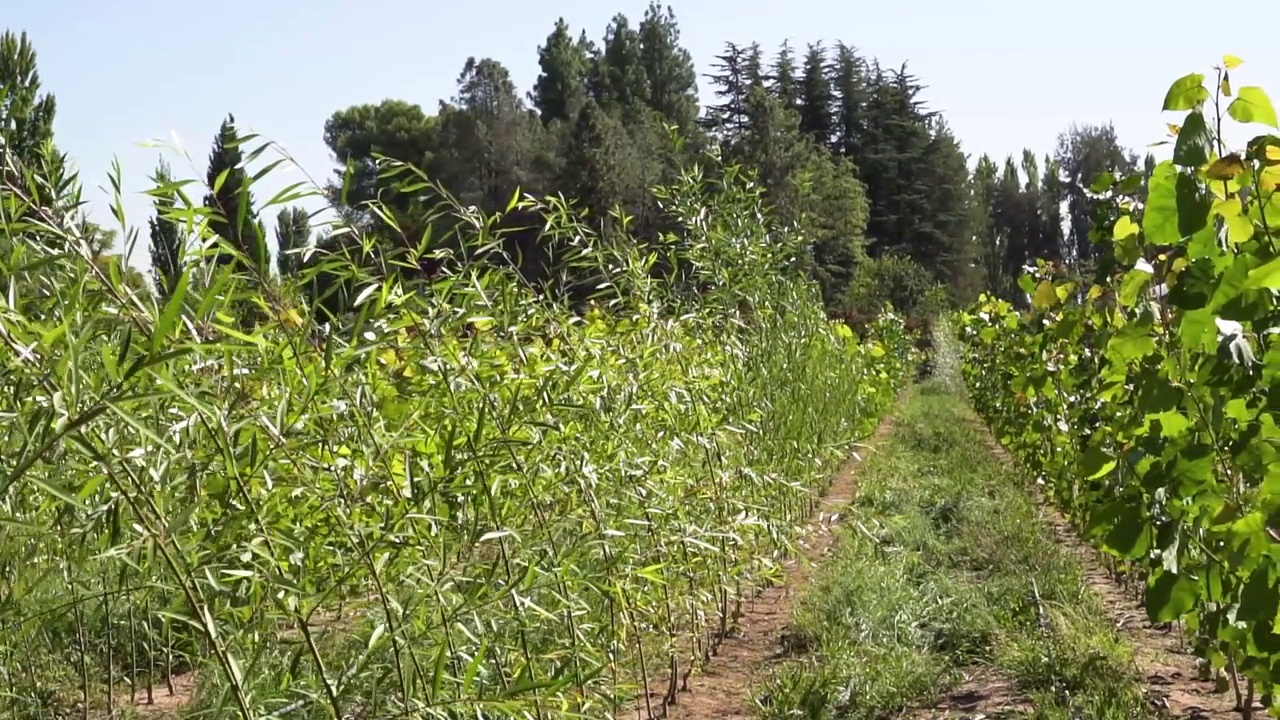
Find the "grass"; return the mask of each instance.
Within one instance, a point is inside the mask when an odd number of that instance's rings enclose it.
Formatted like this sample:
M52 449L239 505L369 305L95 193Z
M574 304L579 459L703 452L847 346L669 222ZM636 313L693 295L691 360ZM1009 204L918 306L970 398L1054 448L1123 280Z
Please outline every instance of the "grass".
M1130 651L1106 624L1099 598L1086 587L1080 565L1069 549L1056 543L1051 530L1020 484L1024 480L991 452L948 362L940 360L938 376L913 389L900 409L889 441L858 470L859 488L834 556L817 573L813 584L795 606L793 622L783 643L793 656L783 663L757 698L760 718L882 718L907 708L931 706L961 682L965 671L983 670L979 676L1002 680L1010 717L1131 719L1147 716Z

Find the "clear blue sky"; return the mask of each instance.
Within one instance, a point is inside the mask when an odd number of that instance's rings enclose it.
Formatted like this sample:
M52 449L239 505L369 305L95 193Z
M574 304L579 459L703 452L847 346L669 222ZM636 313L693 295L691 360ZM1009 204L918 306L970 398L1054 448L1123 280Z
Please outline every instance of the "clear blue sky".
M122 163L128 222L142 229L132 264L146 266L145 225L151 203L141 193L161 151L137 146L148 139L178 137L194 163L167 153L179 177L203 178L210 142L226 112L234 113L239 124L281 144L320 183L334 166L321 137L324 120L338 108L392 97L417 102L429 112L453 95L455 79L468 56L493 57L506 65L524 92L537 75L536 51L560 15L599 42L610 17L619 10L638 22L647 0L533 2L457 0L222 0L216 3L80 0L7 1L0 24L33 37L44 87L57 97L56 142L77 162L94 220L113 226L104 189L113 155ZM672 0L685 43L702 73L726 42L760 42L770 53L786 38L801 50L807 42L843 40L891 67L906 61L927 87L925 99L944 113L972 159L985 152L999 157L1030 147L1042 156L1068 124L1114 121L1123 143L1139 150L1165 133L1159 106L1170 81L1189 71L1207 71L1226 51L1243 57L1235 85L1259 84L1280 98L1280 49L1266 33L1227 33L1228 23L1250 22L1242 8L1218 17L1187 0L1156 2L1081 0L1067 4L1007 0L848 2L829 0ZM260 202L303 175L276 172L256 193Z

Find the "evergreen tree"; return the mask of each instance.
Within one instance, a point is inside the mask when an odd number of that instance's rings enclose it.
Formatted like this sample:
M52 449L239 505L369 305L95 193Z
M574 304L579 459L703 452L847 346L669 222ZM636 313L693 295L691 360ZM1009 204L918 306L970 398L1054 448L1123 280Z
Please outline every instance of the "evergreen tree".
M589 46L583 37L576 41L570 35L568 23L561 17L544 44L538 48L540 72L530 97L532 104L538 110L544 126L554 120L569 121L577 116L578 111L587 96L587 81L590 68Z
M306 210L300 207L282 208L277 216L275 232L277 243L277 263L280 276L284 278L296 276L300 271L302 264L300 255L294 251L305 247L310 236L310 217Z
M646 102L650 96L649 85L645 70L639 33L631 27L625 14L616 14L606 30L603 52L596 57L594 72L594 98L605 109L622 108L633 108Z
M35 50L24 31L20 36L6 30L0 37L0 164L7 168L12 160L22 166L38 166L42 148L53 137L53 124L56 112L56 100L51 94L42 94Z
M168 167L161 159L151 179L156 188L154 195L155 216L149 219L149 246L154 286L160 298L169 298L176 287L182 271L183 256L185 248L179 224L168 216L175 204L173 191L165 188L174 181Z
M695 125L699 110L697 94L697 75L690 53L680 45L680 32L671 6L664 9L656 2L651 2L639 27L640 60L646 77L649 107L686 132Z
M773 93L783 108L795 112L799 112L801 95L799 82L797 78L794 54L788 42L783 41L776 58L770 80Z
M836 137L833 146L836 151L847 157L855 158L860 155L864 121L863 112L868 100L868 94L861 61L853 48L839 42L832 81L837 107Z
M534 111L527 109L519 97L508 70L495 60L469 58L458 80L458 92L453 105L441 107L439 149L434 166L435 174L458 199L490 211L504 208L517 188L527 192L540 192L547 181L545 167L552 150L549 145L549 137Z
M239 136L234 124L234 117L229 114L213 141L206 182L209 192L205 197L204 204L212 212L208 224L213 233L227 242L244 256L242 260L220 249L214 261L219 265L235 264L238 271L264 277L268 268L269 257L264 228L257 218L241 151Z
M804 64L800 113L800 129L820 145L826 147L830 142L834 131L833 113L834 98L828 73L826 51L820 43L810 45Z
M715 88L714 94L721 102L708 108L704 124L707 129L726 139L738 137L745 131L747 123L746 109L749 89L745 69L746 53L744 49L732 43L727 43L724 52L716 58L717 62L712 67L717 71L708 77Z

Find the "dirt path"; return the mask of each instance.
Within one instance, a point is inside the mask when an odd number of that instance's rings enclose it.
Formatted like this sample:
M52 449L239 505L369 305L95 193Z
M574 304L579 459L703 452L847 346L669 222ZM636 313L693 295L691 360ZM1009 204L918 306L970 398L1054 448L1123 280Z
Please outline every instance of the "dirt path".
M832 529L840 521L842 512L851 502L855 488L854 471L863 458L855 455L840 468L797 543L801 557L791 559L786 565L784 582L760 591L751 603L745 606L737 630L721 641L717 652L706 666L689 677L686 690L678 694L675 702L664 710L655 708L654 718L664 717L670 720L751 720L756 717L751 693L771 663L779 657L781 637L791 619L792 604L795 591L804 587L814 565L830 551L835 539ZM892 432L894 421L892 408L866 442L873 452ZM894 405L895 409L901 406L902 397Z
M1037 491L1035 497L1059 542L1075 553L1086 572L1086 581L1090 589L1102 599L1108 615L1118 632L1134 651L1134 658L1143 679L1146 695L1155 716L1172 720L1203 720L1242 717L1231 691L1219 692L1212 680L1199 680L1198 660L1179 640L1176 629L1158 627L1149 620L1141 599L1129 595L1107 569L1099 552L1080 539L1068 520ZM1017 463L984 424L978 423L982 434L995 455L1006 463ZM1255 703L1255 717L1266 717L1263 706Z

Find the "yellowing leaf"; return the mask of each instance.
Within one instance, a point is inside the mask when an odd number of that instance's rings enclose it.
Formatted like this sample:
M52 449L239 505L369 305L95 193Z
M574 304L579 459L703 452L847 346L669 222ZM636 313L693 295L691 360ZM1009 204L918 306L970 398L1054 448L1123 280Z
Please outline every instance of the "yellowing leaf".
M1042 280L1036 288L1032 300L1033 307L1038 310L1044 310L1052 307L1058 302L1058 298L1056 290L1052 282L1048 280Z
M1225 68L1229 70L1240 66L1243 62L1243 60L1237 56L1229 54L1223 55L1223 64Z
M1238 154L1232 153L1213 162L1206 171L1206 175L1211 179L1216 180L1228 180L1245 171L1246 169L1242 159Z
M1181 132L1181 126L1175 124L1169 123L1167 127L1171 135L1176 136Z
M1263 190L1273 191L1280 188L1280 165L1265 167L1257 176L1258 183Z

